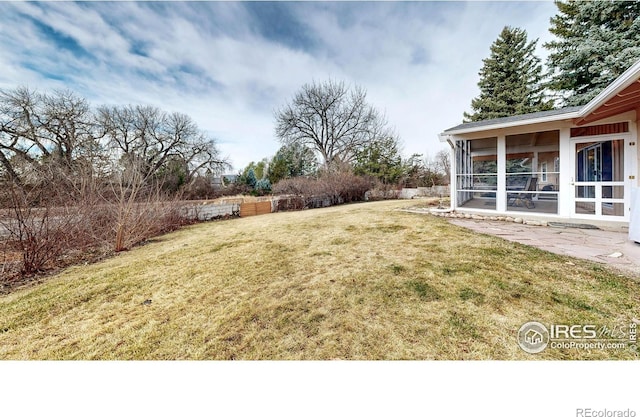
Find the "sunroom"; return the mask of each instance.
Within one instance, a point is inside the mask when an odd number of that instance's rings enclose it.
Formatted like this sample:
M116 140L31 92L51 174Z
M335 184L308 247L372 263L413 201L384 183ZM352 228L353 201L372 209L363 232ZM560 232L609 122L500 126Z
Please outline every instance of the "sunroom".
M587 105L497 119L462 124L445 131L438 136L451 145L451 209L459 212L489 215L537 218L557 218L617 222L621 224L629 222L631 210L631 190L638 187L638 173L637 128L640 115L640 61L622 75Z

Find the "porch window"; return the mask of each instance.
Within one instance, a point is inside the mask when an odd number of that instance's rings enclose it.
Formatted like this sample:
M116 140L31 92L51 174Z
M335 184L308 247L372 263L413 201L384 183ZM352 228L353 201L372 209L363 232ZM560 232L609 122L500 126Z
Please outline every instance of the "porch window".
M558 214L559 174L559 131L547 131L516 135L506 136L506 191L507 211L518 211L530 213L537 213Z
M483 209L496 210L497 176L497 137L473 140L456 140L456 177L457 203L458 207Z

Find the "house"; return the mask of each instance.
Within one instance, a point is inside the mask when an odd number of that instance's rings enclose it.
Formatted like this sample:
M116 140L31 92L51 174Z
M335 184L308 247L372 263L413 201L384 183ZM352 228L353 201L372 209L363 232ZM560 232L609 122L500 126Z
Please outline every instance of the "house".
M239 175L235 174L226 174L224 175L223 175L211 178L211 184L214 189L218 190L222 188L224 188L229 184L235 183Z
M440 140L451 145L451 209L457 212L493 216L508 216L550 221L560 221L628 227L631 210L640 210L632 206L631 191L640 185L638 141L638 126L640 122L640 61L638 61L585 106L567 108L461 124L439 134Z

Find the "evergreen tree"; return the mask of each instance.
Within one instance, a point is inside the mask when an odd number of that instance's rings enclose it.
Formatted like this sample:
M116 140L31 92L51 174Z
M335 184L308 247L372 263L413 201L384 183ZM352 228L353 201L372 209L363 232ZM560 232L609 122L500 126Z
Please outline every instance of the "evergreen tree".
M358 175L364 175L376 178L385 184L393 184L398 182L404 174L404 168L400 152L400 146L399 139L393 135L373 141L356 155L356 159L354 167L354 173Z
M256 184L257 180L255 172L253 168L249 168L248 173L247 171L245 182L249 187L254 188Z
M640 1L612 1L608 0L582 1L556 1L559 13L552 18L550 32L558 38L543 45L550 51L547 64L552 73L548 88L557 92L566 105L581 105L586 104L623 72L640 58Z
M274 184L278 182L283 179L287 178L289 172L286 159L279 157L277 153L273 158L269 166L268 179Z
M283 145L277 152L269 164L268 178L273 185L282 179L303 176L313 175L317 169L317 158L312 149L302 144L293 143L288 145Z
M263 195L271 192L272 189L270 181L268 179L264 178L264 179L257 180L254 189L258 195Z
M542 66L539 58L534 55L537 39L527 43L527 35L525 30L506 26L502 31L497 39L490 47L490 56L483 60L484 65L479 73L480 79L478 85L480 89L480 95L472 100L471 106L474 112L472 114L464 113L465 122L476 121L552 109L553 103L546 100L543 94L542 77Z

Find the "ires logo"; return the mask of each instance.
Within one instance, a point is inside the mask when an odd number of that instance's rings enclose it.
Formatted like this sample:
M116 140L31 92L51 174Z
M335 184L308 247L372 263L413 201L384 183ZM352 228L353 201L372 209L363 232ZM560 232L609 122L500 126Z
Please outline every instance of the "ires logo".
M551 340L596 339L598 336L597 330L598 330L596 325L564 325L552 324L549 329L549 337Z
M520 327L517 337L518 343L524 351L533 354L539 353L548 348L595 350L610 349L627 349L638 355L637 342L637 329L638 321L634 320L629 325L599 326L592 324L552 324L547 326L539 322L528 322Z
M545 350L550 340L549 333L544 324L537 322L528 322L521 326L518 332L518 344L525 352L533 354L539 353Z

